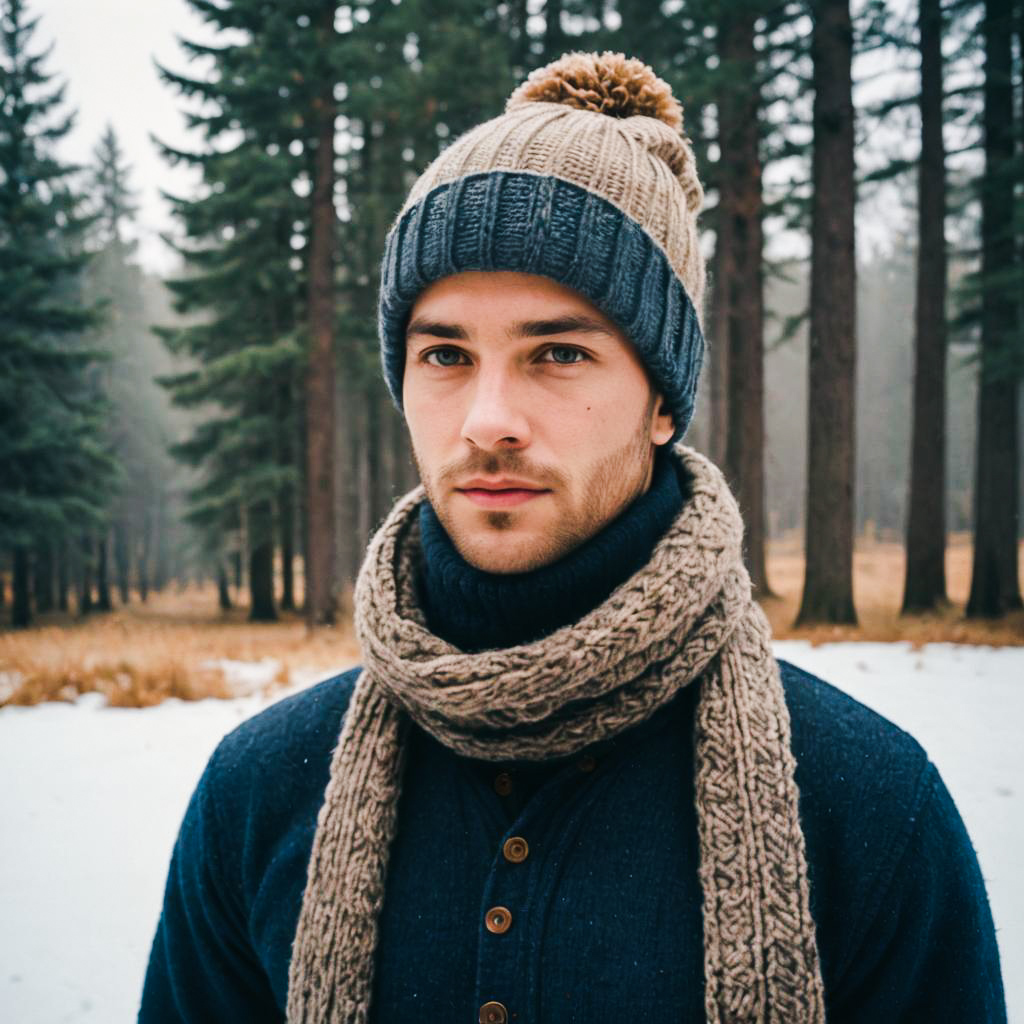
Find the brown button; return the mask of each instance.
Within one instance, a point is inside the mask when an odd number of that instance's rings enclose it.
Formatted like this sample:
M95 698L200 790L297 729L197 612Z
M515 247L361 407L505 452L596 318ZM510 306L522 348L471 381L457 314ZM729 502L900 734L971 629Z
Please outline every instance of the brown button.
M512 778L507 772L502 772L496 776L493 784L496 792L501 796L507 796L512 792L513 786Z
M486 926L489 931L494 934L503 934L510 928L512 919L510 911L505 907L501 906L497 906L492 908L487 912L485 920Z
M508 1012L505 1006L499 1002L495 1001L489 1001L481 1006L479 1013L479 1024L507 1024L508 1018Z
M507 861L514 863L521 863L527 858L529 851L528 845L525 839L521 837L511 837L504 842L503 847L503 853Z
M584 755L580 760L578 765L580 770L588 773L594 771L597 763L595 758L591 755Z

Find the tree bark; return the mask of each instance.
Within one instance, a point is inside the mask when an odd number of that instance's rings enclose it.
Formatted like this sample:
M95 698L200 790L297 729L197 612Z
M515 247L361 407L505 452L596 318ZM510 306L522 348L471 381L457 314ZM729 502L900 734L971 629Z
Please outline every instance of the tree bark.
M725 206L731 201L720 183L718 208L716 212L717 225L711 284L710 323L710 341L708 356L709 392L709 420L707 454L716 465L725 466L728 431L729 338L731 281L734 274L734 260L732 230L732 217L725 212Z
M232 605L229 587L227 571L223 559L219 559L217 563L217 575L218 597L219 608L223 611L231 610Z
M269 501L261 501L249 507L248 515L249 537L249 561L250 621L276 621L277 617L274 605L273 564L274 555L273 532L273 511Z
M941 45L942 18L940 0L920 0L919 15L921 66L921 152L918 180L918 245L915 312L915 365L911 460L906 543L907 550L903 613L930 611L946 603L945 550L946 372L947 350L946 311L947 261L944 225L946 212L945 153L942 130L943 80Z
M295 517L294 488L290 483L279 488L277 499L279 539L281 553L282 579L281 610L295 610L294 581L295 537ZM277 442L278 464L283 468L293 467L295 461L295 448L292 435L292 419L293 415L292 384L291 379L285 379L278 390L278 412L280 427Z
M70 568L70 555L67 541L61 541L57 555L57 591L58 607L61 612L69 612Z
M150 587L149 574L152 525L152 515L151 510L147 508L143 514L143 518L138 557L136 561L137 577L137 586L140 598L144 604L147 600Z
M94 611L93 583L93 540L90 533L82 542L80 549L80 567L78 605L78 613L81 617Z
M727 73L719 101L720 175L720 219L729 222L733 265L727 279L727 309L728 367L726 410L728 427L724 470L740 505L745 527L745 557L755 592L760 596L770 594L765 556L764 413L764 334L762 197L759 146L759 114L760 100L755 42L756 11L748 7L725 15L719 25L720 63Z
M109 545L108 540L109 532L105 531L99 539L97 547L97 611L112 611L112 605L109 582Z
M334 623L336 612L335 584L334 469L335 417L334 312L335 211L333 197L335 179L334 164L335 101L333 95L333 81L327 81L314 106L317 143L314 165L309 265L309 320L310 348L306 384L307 437L307 556L305 570L307 626L311 629L319 625ZM319 29L325 49L334 31L334 4L325 5Z
M996 277L1013 265L1016 255L1013 231L1014 181L1011 166L1014 156L1014 131L1012 61L1013 6L1010 0L988 0L984 21L985 70L983 115L985 168L982 184L981 267L981 348L975 498L975 529L971 588L967 608L967 616L993 618L1022 606L1017 560L1018 518L1018 381L1012 370L1011 347L1016 341L1018 298Z
M37 614L42 614L52 611L55 606L54 568L53 551L50 542L41 542L35 547L33 563L33 588L35 600L35 607Z
M856 349L855 320L856 274L854 220L854 119L852 99L852 30L849 0L824 0L816 6L812 38L814 113L812 230L808 450L805 583L797 623L857 623L853 597L853 532L855 453L854 421Z
M24 548L16 548L13 553L12 580L12 607L11 624L13 628L25 628L31 624L32 615L30 591L29 552Z
M130 551L129 527L125 521L121 520L115 524L113 536L113 552L115 571L121 604L126 606L130 600Z

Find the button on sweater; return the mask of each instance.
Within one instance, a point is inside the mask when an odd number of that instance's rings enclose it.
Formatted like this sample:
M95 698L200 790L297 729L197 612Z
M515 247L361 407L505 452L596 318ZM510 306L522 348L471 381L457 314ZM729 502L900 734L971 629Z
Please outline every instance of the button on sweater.
M700 687L697 681L642 723L571 758L539 765L481 762L455 754L417 727L412 727L376 953L371 1020L391 1024L412 1019L441 1024L503 1018L521 1024L679 1021L694 1024L704 1020L703 944L694 784L693 719ZM977 859L949 793L921 747L904 732L819 679L780 662L791 732L829 1022L1006 1021L996 940ZM283 1021L291 948L330 763L358 671L353 670L271 706L227 736L213 754L190 802L174 851L138 1017L142 1023ZM453 642L509 644L560 625L567 587L574 592L588 571L570 556L534 590L513 578L524 604L492 578L495 603L476 601L448 616L469 568L443 552L443 570L425 529L423 590L432 629ZM591 542L601 586L590 579L592 607L642 564L684 497L660 465L649 492L628 510L609 553L601 534ZM542 600L551 614L539 626L533 611Z

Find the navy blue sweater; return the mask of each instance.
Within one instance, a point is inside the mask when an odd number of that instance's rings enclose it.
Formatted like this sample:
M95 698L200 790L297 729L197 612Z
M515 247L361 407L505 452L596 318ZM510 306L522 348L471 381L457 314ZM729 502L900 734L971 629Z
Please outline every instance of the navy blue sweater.
M413 726L380 928L370 1020L380 1024L474 1022L484 1002L501 1001L515 1024L703 1021L703 945L694 787L693 722L699 684L693 684L644 723L575 757L543 764L489 763L460 757ZM893 725L814 676L781 662L791 730L829 1022L1004 1022L1005 1010L992 920L975 854L949 793L918 743ZM213 755L189 804L173 856L143 993L141 1024L284 1021L290 951L330 760L357 674L354 670L274 705L226 736ZM650 528L635 525L615 540L626 561L656 539L666 512L657 498L645 506ZM509 635L537 626L514 601L496 604ZM494 935L484 925L485 912L499 904L511 911L512 927ZM449 631L471 628L473 615L464 610L450 621L441 604L434 621ZM503 855L503 843L512 836L527 840L528 856L514 863ZM459 567L439 575L458 585ZM651 491L673 487L662 475Z

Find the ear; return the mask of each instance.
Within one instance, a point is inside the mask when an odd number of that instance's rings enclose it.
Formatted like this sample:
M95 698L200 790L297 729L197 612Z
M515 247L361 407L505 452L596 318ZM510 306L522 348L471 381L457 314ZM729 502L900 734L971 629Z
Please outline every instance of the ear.
M664 445L671 439L675 431L675 427L672 415L664 398L660 393L655 393L654 409L651 428L651 441L656 445Z

